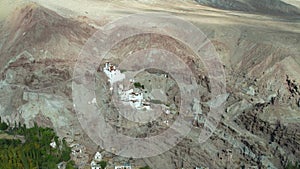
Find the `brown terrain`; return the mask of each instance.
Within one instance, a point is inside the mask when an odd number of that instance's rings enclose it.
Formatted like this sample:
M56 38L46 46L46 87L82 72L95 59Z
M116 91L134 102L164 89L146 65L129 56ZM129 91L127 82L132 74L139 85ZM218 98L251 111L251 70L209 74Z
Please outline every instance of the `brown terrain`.
M72 154L78 168L88 168L95 152L100 151L111 168L115 165L129 162L135 167L148 165L154 169L193 169L197 167L206 167L214 169L223 168L284 168L288 162L300 162L300 19L297 1L284 1L293 5L290 16L287 9L274 15L274 9L272 13L262 13L263 9L255 10L238 10L213 5L205 6L208 1L200 4L192 0L159 2L154 0L120 1L100 1L88 0L83 3L77 0L55 1L48 2L43 0L34 2L18 1L11 3L7 0L2 0L0 24L0 116L4 119L12 122L16 121L24 123L30 128L36 121L38 125L51 127L75 149L82 149L82 153ZM190 134L172 149L158 156L140 159L134 159L117 156L104 150L93 142L85 133L79 123L73 106L72 93L73 70L81 50L89 38L106 23L122 16L143 11L149 12L167 12L191 22L203 31L214 45L224 65L226 77L226 91L229 95L226 102L223 114L216 130L213 134L205 143L201 144L195 139L198 129L194 127ZM200 77L206 75L199 58L193 57L186 57L189 51L180 49L180 45L167 37L159 36L153 38L156 43L162 42L161 48L172 50L177 49L183 50L177 53L199 77L197 80L202 88L200 103L204 112L209 109L204 103L209 99L204 97L209 91L209 80ZM136 44L151 35L141 35L122 43L130 46L124 51L118 48L112 51L117 57L111 60L117 64L121 53L139 50ZM169 95L175 98L178 92L173 82L164 83L158 78L149 87L161 84L170 89ZM161 127L157 123L139 126L149 132L158 134ZM109 117L114 125L120 124L129 125L117 117L116 113L112 107ZM123 132L127 134L142 137L136 130L124 127ZM147 71L144 75L150 78L155 78ZM99 85L97 90L104 93L104 89ZM110 102L105 97L103 102ZM147 81L140 77L140 81ZM242 5L243 9L248 6ZM256 6L252 4L251 9Z

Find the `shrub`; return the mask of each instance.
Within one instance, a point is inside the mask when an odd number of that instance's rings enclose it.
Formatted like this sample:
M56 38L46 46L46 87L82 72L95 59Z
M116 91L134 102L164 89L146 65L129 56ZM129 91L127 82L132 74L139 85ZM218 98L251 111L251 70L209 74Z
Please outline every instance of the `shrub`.
M288 163L285 168L286 169L300 169L300 164L299 163L293 164L292 162L288 162Z
M69 161L66 165L66 169L75 169L74 165L75 165L74 161Z
M140 169L152 169L148 166L143 167L139 168Z
M100 161L100 164L99 162L101 169L105 169L107 165L107 162L105 161Z
M136 88L140 88L144 89L144 85L140 84L142 83L136 82L135 81L134 85Z
M8 126L5 122L1 122L0 125L0 130L5 130L9 127Z

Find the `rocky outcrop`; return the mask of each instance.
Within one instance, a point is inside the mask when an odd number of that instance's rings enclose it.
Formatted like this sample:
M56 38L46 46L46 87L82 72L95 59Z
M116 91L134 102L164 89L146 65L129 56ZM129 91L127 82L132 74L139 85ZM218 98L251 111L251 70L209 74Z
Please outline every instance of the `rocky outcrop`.
M260 108L258 112L254 110L243 112L235 121L237 124L253 134L264 140L267 143L265 148L263 149L256 144L251 143L247 143L247 147L249 147L258 155L267 155L274 154L273 161L275 157L279 162L280 160L280 165L284 166L289 160L297 160L300 154L300 144L299 139L300 141L299 128L299 124L286 124L288 125L282 124L278 120L277 123L273 124L269 122L261 120L258 116L258 114L263 108L263 106L259 106Z

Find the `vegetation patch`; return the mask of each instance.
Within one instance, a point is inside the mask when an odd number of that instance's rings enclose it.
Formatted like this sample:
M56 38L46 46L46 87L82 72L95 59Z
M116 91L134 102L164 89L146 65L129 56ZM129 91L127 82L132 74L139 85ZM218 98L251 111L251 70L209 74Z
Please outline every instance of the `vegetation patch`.
M139 169L152 169L148 166L144 166L146 167L142 167Z
M285 168L286 169L300 169L300 164L298 162L294 164L292 162L288 162L288 163Z
M134 84L135 88L139 88L144 89L144 85L140 84L142 83L136 82Z
M24 125L19 124L12 128L7 128L4 132L9 135L14 136L14 138L22 137L25 139L22 141L19 139L9 139L5 138L0 140L0 169L11 169L15 168L22 169L37 169L41 168L46 169L52 169L57 168L57 164L61 162L66 162L66 169L74 169L74 161L71 161L70 158L71 148L67 146L65 140L59 140L55 133L53 129L49 128L45 128L39 127L35 124L33 128L28 128ZM52 148L49 144L53 141L57 142L56 143L56 148ZM0 126L4 126L2 122Z

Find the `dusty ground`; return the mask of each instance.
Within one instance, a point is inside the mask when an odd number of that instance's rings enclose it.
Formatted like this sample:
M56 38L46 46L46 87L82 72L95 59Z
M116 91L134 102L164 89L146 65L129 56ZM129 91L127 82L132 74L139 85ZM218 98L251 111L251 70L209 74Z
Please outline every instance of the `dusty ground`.
M289 161L295 162L300 160L300 64L300 23L299 18L285 18L216 9L209 7L202 6L193 1L168 1L142 0L132 1L124 0L120 1L72 0L59 1L33 0L38 4L28 4L28 0L20 0L12 2L7 0L0 0L0 67L1 71L0 90L0 116L11 121L20 121L30 126L35 120L40 125L53 127L61 137L65 137L71 145L79 144L85 152L73 156L78 166L83 167L88 165L95 151L100 151L109 162L110 166L129 162L134 166L141 166L148 165L155 169L192 168L199 166L214 168L275 168L282 168ZM193 139L199 130L193 130L188 137L168 152L156 157L135 160L119 157L104 151L93 143L83 131L77 120L72 101L72 80L73 68L79 53L90 36L105 24L117 18L130 14L144 11L149 12L167 12L187 20L191 22L202 30L212 41L225 67L228 97L221 122L213 136L201 146ZM201 65L198 58L183 58L194 67ZM210 84L204 79L199 80L199 84L203 85L204 92ZM291 4L299 5L299 1L285 0ZM201 75L206 73L194 68ZM150 129L157 130L154 124ZM160 38L162 42L169 39ZM134 42L131 47L135 47Z

